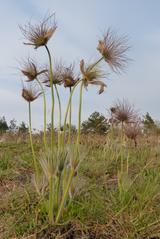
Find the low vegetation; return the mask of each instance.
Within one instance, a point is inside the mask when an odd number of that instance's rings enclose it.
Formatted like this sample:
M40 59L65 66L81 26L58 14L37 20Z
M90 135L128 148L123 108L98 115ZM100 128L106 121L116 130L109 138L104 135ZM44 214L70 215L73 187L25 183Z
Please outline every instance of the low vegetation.
M0 205L1 210L0 229L0 237L5 239L9 238L57 238L88 238L141 238L160 238L160 196L159 192L160 172L160 139L155 135L139 136L136 148L133 142L129 140L125 141L122 153L120 143L121 139L117 137L117 132L106 135L82 135L82 143L88 147L87 155L81 164L78 173L78 178L75 178L71 192L71 199L66 210L63 211L63 219L65 223L49 226L47 218L47 203L39 198L33 185L33 180L32 176L34 172L32 158L29 145L23 141L2 142L0 146L1 150L0 171ZM40 153L42 140L34 137L34 146L36 150L36 156ZM121 172L121 155L123 158L123 172Z

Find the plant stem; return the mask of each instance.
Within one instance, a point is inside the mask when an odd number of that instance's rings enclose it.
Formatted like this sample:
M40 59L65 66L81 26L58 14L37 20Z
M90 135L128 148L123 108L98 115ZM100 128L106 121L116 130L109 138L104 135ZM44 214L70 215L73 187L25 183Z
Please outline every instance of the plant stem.
M78 84L84 80L79 80L74 86L72 89L72 91L71 91L67 106L65 114L64 125L64 130L63 143L64 145L64 141L66 129L66 123L69 109L71 102L72 96L75 89ZM95 67L99 62L103 60L104 57L101 57L99 60L92 65L91 69Z
M69 111L69 129L68 142L69 146L71 143L71 124L72 110L72 99L71 99ZM71 93L71 86L70 88L70 95Z
M63 132L64 130L63 139L63 144L64 146L65 135L66 129L66 125L68 113L70 106L73 94L75 89L80 82L82 82L82 80L79 80L74 86L72 89L71 93L70 94L66 109L64 121L64 127Z
M79 106L78 121L78 125L77 140L77 147L79 145L80 141L81 126L81 119L82 107L82 103L83 89L83 80L80 87L80 93L79 98L80 96L79 101Z
M38 177L38 167L36 159L35 154L33 143L32 136L32 130L31 115L31 102L29 102L29 128L30 142L32 152L34 165L36 177Z
M47 51L49 59L50 73L50 83L51 89L52 105L51 120L51 149L53 152L54 144L55 144L54 139L54 104L55 106L54 96L53 81L53 77L52 62L51 55L49 50L46 44L45 47Z
M123 171L123 155L124 157L123 150L123 126L124 126L122 121L121 128L121 174Z
M102 57L92 65L91 68L92 69L100 62L105 58L103 57Z
M62 115L61 108L61 103L59 94L58 89L55 83L55 88L57 96L59 108L59 115L58 130L58 149L60 147L61 143L61 134L60 136L61 128L61 113Z
M51 176L49 180L49 221L52 225L53 223L53 205L54 207L53 202L54 198L53 197L53 177Z
M68 181L66 188L66 189L62 198L60 206L56 217L56 221L54 222L58 223L61 216L62 211L65 203L65 201L67 197L70 186L71 185L72 179L74 175L74 170L72 167L71 170Z
M82 107L82 103L83 89L83 81L82 81L80 89L80 95L79 102L79 106L78 121L78 127L77 142L77 146L79 146L80 141L81 127L81 121ZM92 69L103 60L104 57L102 57L92 65L91 68Z
M129 157L130 159L129 150L127 153L127 174L128 176L129 168Z
M57 207L58 209L59 197L60 192L59 194L60 191L60 187L61 177L61 172L59 176L58 174L57 183L57 196L56 194L57 198L56 199Z
M46 133L46 98L44 89L41 82L37 79L39 78L36 78L37 81L41 89L43 95L44 109L44 142L45 152L47 150L47 146Z

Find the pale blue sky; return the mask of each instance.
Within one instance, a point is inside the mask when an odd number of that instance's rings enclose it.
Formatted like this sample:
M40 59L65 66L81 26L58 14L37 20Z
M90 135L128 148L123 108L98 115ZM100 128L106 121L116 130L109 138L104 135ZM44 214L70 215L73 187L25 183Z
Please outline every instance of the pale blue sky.
M105 80L108 87L105 93L99 96L95 87L89 87L88 92L85 92L83 106L83 119L86 119L94 110L107 114L107 110L116 99L121 99L126 98L139 109L142 115L147 111L156 119L160 119L160 112L159 108L160 102L160 16L160 1L158 0L95 0L66 0L7 0L1 1L0 14L1 18L0 25L1 32L0 49L1 56L0 61L0 80L1 84L0 91L0 116L5 115L8 120L15 118L19 121L27 121L27 107L26 103L21 97L21 83L22 77L17 71L18 61L26 57L31 56L43 63L47 62L46 51L42 48L36 51L31 47L22 45L23 38L18 26L19 24L23 25L29 20L37 22L48 12L56 12L56 16L58 27L55 36L50 40L49 45L51 51L56 58L61 59L68 63L75 61L78 65L81 58L87 61L96 59L99 55L96 49L97 43L103 32L110 26L120 34L127 34L132 47L129 53L129 57L133 59L124 73L120 75L110 74L110 80ZM43 99L40 99L33 104L34 112L34 126L41 128L43 123L43 116L41 103ZM74 98L74 122L76 122L77 116L77 111L78 95L76 94ZM62 99L65 106L67 96L67 90L61 90ZM48 115L50 111L49 97L48 99ZM106 71L110 70L106 65Z

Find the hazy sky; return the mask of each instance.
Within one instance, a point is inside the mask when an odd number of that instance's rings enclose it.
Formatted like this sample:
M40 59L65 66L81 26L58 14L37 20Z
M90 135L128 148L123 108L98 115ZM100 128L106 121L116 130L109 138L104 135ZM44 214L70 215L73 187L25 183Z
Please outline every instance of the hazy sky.
M1 2L0 13L1 20L0 23L1 34L0 45L0 83L0 116L5 115L7 120L16 118L19 122L23 120L27 122L27 104L21 97L21 82L23 78L18 71L19 61L29 56L38 60L42 64L47 62L46 53L44 47L35 50L31 47L22 45L24 40L20 31L18 25L23 25L28 21L38 22L48 12L56 12L56 16L58 27L54 36L48 44L52 53L56 59L62 59L67 63L75 61L78 66L82 58L85 60L95 60L99 55L96 49L98 40L109 26L120 34L127 34L132 47L129 53L129 57L133 59L127 68L125 73L118 75L112 73L109 80L106 79L107 88L104 94L98 96L96 87L90 87L84 92L83 109L83 119L86 119L94 110L107 114L107 110L116 99L121 99L126 98L139 109L142 115L147 111L156 119L160 119L160 33L160 1L158 0L94 0L6 0ZM34 127L42 127L43 122L42 99L38 99L33 105L33 116ZM76 94L74 98L73 108L74 112L74 122L76 122L77 116L77 111L78 95ZM67 101L68 91L62 88L61 93L64 105ZM48 91L48 114L50 113L50 100ZM110 71L106 64L106 72ZM56 119L58 113L56 108Z

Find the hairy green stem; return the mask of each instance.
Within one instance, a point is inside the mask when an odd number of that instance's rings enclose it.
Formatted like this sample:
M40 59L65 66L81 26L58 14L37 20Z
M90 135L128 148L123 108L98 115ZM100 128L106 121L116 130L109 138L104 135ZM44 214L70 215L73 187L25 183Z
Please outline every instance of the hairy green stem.
M123 126L124 126L122 121L121 128L121 147L120 145L121 149L121 174L123 171L123 155L124 157L123 150Z
M69 190L72 180L72 179L74 175L74 170L72 167L71 170L68 181L64 194L62 198L58 212L56 218L55 222L58 223L61 216L62 211L64 207L65 202L68 195Z
M80 141L81 126L81 120L82 106L82 100L83 92L83 88L84 84L83 86L83 80L80 87L80 93L79 98L80 96L79 101L79 105L78 120L78 125L77 140L77 147L79 145Z
M71 143L71 124L72 110L72 99L71 99L69 111L69 128L68 141L69 146ZM71 86L70 88L70 95L71 93Z
M129 172L129 161L130 155L128 150L127 155L127 176Z
M80 89L80 95L79 102L79 106L78 121L78 126L77 141L77 146L79 145L80 141L81 127L81 121L82 107L82 103L83 89L83 81L82 81ZM102 57L92 65L91 68L92 69L103 60L104 57Z
M61 103L60 98L57 86L56 85L55 83L55 88L57 96L59 108L59 115L58 130L58 149L60 147L61 143L61 114L62 116Z
M105 58L103 57L102 57L94 63L91 67L91 69L92 69Z
M63 144L64 146L65 135L66 129L66 125L68 113L70 106L73 94L75 89L80 82L82 82L82 80L79 80L74 86L72 89L71 93L70 94L66 109L64 121L64 127L63 132L64 130L63 139Z
M57 193L56 197L57 195L56 200L57 206L58 208L59 200L59 196L60 192L59 194L60 190L60 186L61 178L61 172L58 176L57 181Z
M34 165L36 177L38 177L39 173L38 172L38 167L36 159L35 154L33 143L32 136L32 127L31 112L31 102L29 102L29 128L30 142L32 152Z
M54 202L53 187L53 177L51 176L49 180L49 220L50 224L53 224L53 218L54 220L53 215L53 210Z
M54 139L54 107L55 103L54 96L53 79L53 74L52 65L52 61L50 52L47 46L46 44L45 47L47 51L49 59L50 73L50 85L51 89L52 105L51 120L51 148L53 152L54 144L55 144Z
M46 133L46 98L44 89L42 84L38 79L37 77L36 79L41 89L43 95L44 109L44 142L45 152L47 150L47 146Z
M65 135L66 129L66 125L68 113L70 106L72 98L72 96L74 92L75 89L79 83L83 81L84 80L79 80L74 86L72 89L72 91L71 91L67 105L66 112L65 112L64 127L63 132L64 130L63 139L63 143L64 145ZM91 68L94 68L102 59L103 61L103 57L101 57L98 61L93 64Z

